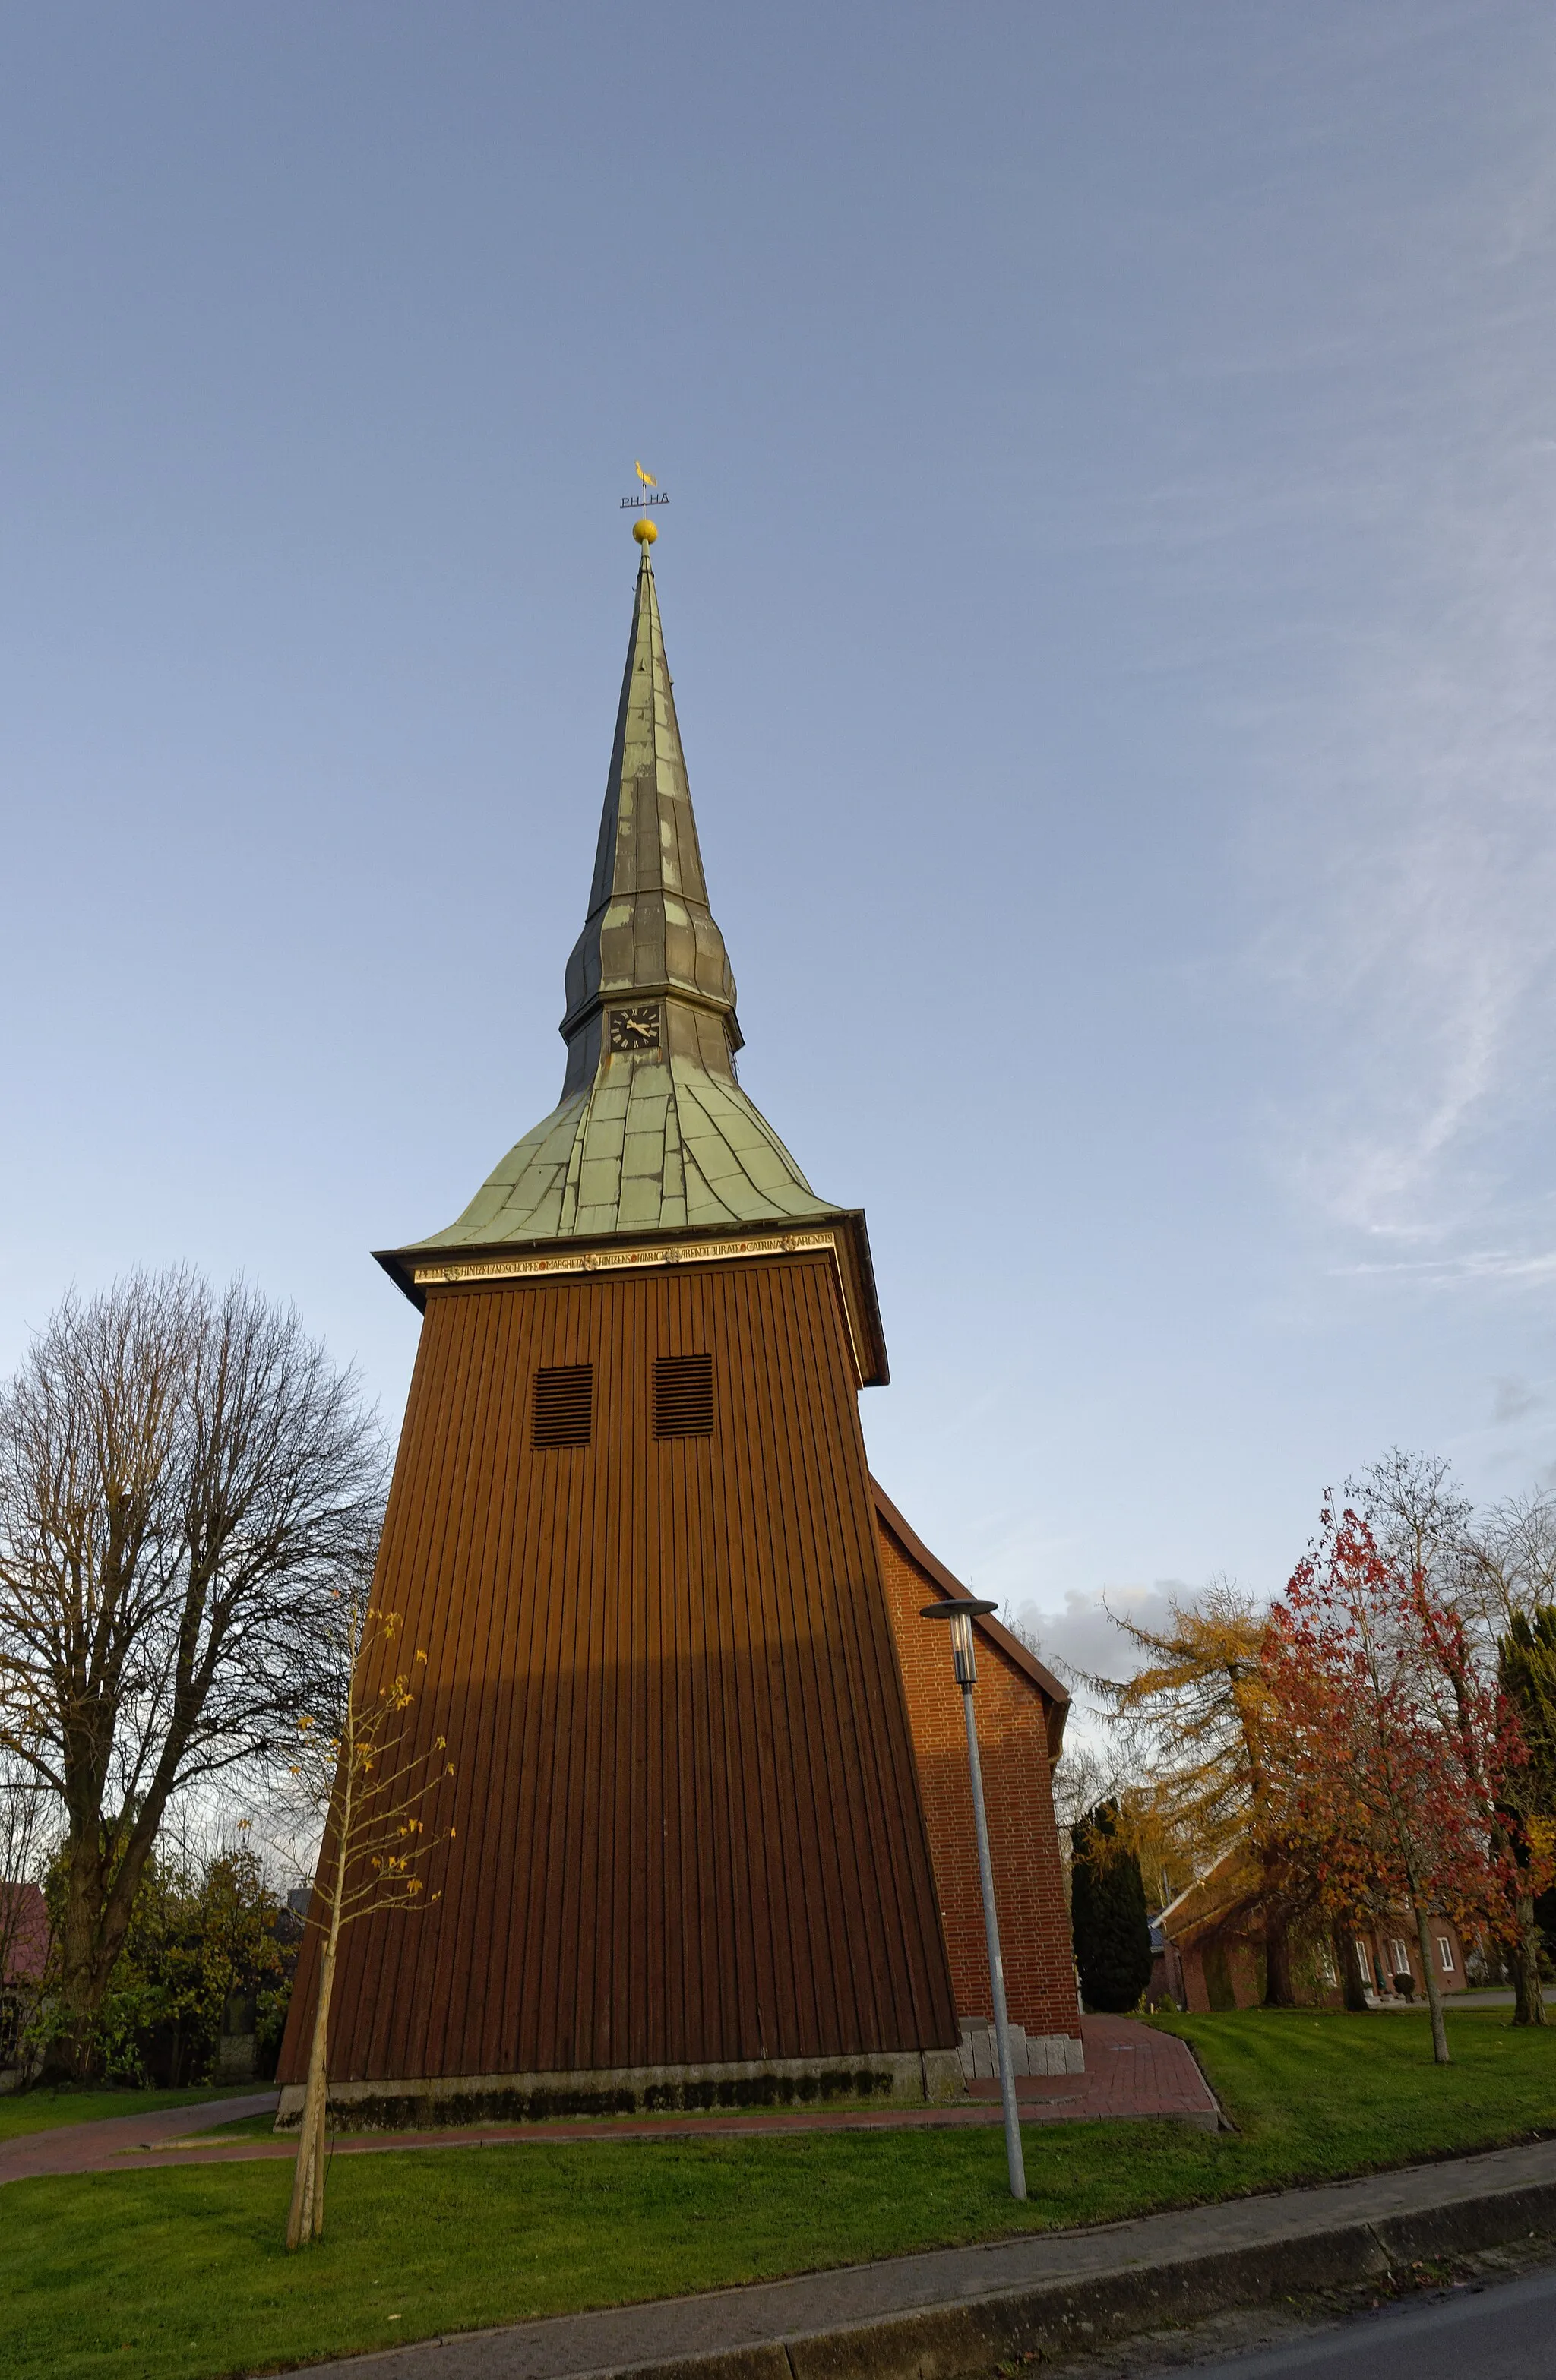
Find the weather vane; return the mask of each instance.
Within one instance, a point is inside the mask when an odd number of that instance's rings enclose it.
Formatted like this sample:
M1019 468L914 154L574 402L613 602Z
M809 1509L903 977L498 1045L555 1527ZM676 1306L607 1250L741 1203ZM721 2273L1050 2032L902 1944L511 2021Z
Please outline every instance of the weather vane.
M656 480L638 460L634 466L640 487L639 494L622 499L621 508L642 516L633 523L633 535L641 546L647 547L656 540L658 533L656 525L648 516L652 508L668 504L668 495L659 491Z

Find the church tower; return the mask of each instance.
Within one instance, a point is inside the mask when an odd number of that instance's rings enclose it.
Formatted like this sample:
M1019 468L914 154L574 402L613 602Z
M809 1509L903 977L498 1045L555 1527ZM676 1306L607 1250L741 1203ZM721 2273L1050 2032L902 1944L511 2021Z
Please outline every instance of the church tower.
M648 548L645 536L588 912L566 969L562 1099L499 1164L454 1224L378 1259L424 1317L374 1590L429 1658L409 1721L419 1743L445 1736L456 1773L424 1912L365 1916L344 1937L331 2012L331 2101L390 2119L441 2102L492 2113L704 2104L841 2092L938 2097L960 2087L958 2024L857 1396L888 1376L863 1215L822 1200L737 1081L735 984L704 880ZM300 2099L317 1969L310 1929L282 2058L283 2118Z

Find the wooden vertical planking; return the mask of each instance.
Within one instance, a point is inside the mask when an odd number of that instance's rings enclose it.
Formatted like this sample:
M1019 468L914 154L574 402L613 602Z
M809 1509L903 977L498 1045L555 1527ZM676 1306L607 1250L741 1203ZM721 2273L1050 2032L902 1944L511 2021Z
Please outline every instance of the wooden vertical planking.
M418 1746L444 1732L457 1773L446 1806L458 1832L432 1862L438 1900L421 1914L365 1917L347 1934L336 1985L331 2070L338 2080L384 2080L869 2053L954 2043L954 2005L838 1293L829 1256L806 1252L737 1262L437 1290L430 1295L381 1556L377 1599L406 1615L407 1641L430 1654L409 1724ZM528 1413L536 1368L587 1361L596 1367L592 1441L585 1448L530 1449ZM650 1383L656 1355L711 1354L716 1397L711 1438L653 1439ZM301 2078L314 1962L310 1937L283 2053L282 2079Z

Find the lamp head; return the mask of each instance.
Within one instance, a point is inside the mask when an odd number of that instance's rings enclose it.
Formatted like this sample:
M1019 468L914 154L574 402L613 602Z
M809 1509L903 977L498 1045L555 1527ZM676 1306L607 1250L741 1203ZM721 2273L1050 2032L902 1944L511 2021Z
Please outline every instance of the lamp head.
M976 1655L972 1621L976 1617L992 1614L998 1608L994 1602L983 1598L966 1597L942 1600L921 1608L920 1617L949 1620L955 1680L959 1685L969 1686L976 1682Z

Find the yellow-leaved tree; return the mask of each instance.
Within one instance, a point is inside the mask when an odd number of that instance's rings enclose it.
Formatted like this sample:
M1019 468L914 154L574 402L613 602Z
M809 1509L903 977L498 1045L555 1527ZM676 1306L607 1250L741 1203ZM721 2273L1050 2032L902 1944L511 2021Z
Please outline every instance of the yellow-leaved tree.
M434 1900L420 1871L429 1852L456 1831L428 1832L426 1803L455 1773L442 1735L419 1751L409 1748L407 1720L428 1658L418 1649L407 1667L395 1667L401 1617L372 1605L366 1577L339 1590L334 1659L321 1666L339 1682L334 1707L298 1718L292 1777L324 1824L309 1924L321 1935L316 2005L286 2239L289 2251L321 2236L323 2228L330 2005L340 1941L346 1926L368 1912L424 1910Z
M1254 1865L1266 1929L1267 2003L1290 2006L1293 1998L1288 1941L1289 1916L1272 1821L1270 1786L1270 1694L1264 1671L1268 1608L1224 1578L1190 1598L1171 1598L1166 1623L1152 1630L1110 1610L1110 1617L1142 1658L1141 1667L1124 1680L1089 1675L1083 1682L1100 1703L1116 1737L1134 1790L1122 1798L1143 1855L1180 1872L1202 1873L1224 1853L1241 1845Z

